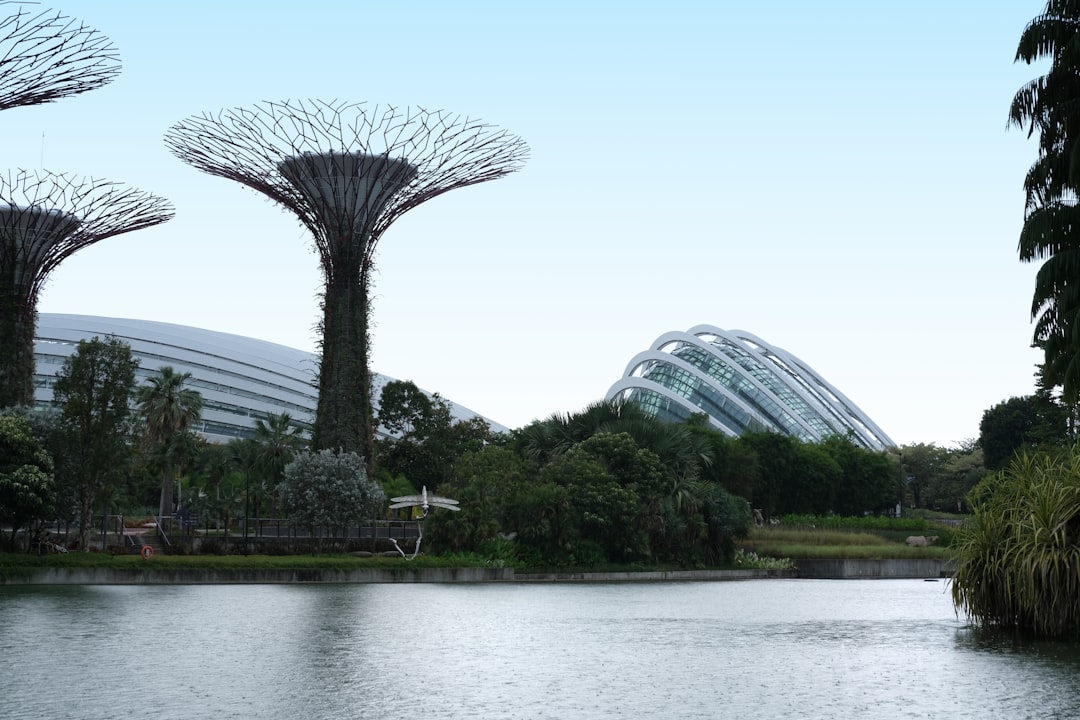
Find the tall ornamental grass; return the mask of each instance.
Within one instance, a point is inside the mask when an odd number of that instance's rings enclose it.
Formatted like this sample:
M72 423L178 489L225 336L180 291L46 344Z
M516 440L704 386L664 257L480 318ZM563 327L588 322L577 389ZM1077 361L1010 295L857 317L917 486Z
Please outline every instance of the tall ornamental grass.
M954 602L978 626L1026 631L1047 638L1080 638L1080 447L1057 456L1042 454L1017 456L1004 470L987 478L971 492L970 500L974 515L956 537L956 569L951 588Z

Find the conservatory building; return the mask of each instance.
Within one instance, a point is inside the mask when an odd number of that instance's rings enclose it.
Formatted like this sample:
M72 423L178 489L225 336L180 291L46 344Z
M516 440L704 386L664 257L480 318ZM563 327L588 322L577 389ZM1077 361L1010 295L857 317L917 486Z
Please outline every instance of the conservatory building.
M679 422L695 414L705 414L712 426L734 437L748 430L774 431L812 442L834 434L849 437L862 447L879 451L896 444L858 407L799 358L743 330L726 331L710 325L699 325L685 332L669 332L656 339L651 348L632 358L622 378L608 391L607 400L631 401L663 420Z
M248 337L161 322L66 314L40 313L35 336L35 402L39 407L52 404L56 373L82 340L112 336L128 344L139 363L135 382L140 385L166 365L178 372L192 374L186 386L200 393L203 401L202 416L197 431L208 440L219 443L253 435L257 420L287 412L297 426L309 430L316 411L318 358L312 353ZM467 420L479 414L447 400L454 420ZM373 397L377 403L384 385L393 378L373 373ZM506 427L485 418L494 432L507 432Z

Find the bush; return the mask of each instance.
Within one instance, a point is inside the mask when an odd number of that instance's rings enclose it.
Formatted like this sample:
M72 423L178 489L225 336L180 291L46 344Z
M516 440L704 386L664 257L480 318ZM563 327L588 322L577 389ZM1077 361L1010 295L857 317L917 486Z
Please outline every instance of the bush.
M1080 453L1075 446L1069 453L1053 457L1043 454L1018 456L1005 469L981 482L968 497L974 516L959 532L956 545L956 569L952 585L953 600L977 625L1029 631L1038 636L1080 638Z

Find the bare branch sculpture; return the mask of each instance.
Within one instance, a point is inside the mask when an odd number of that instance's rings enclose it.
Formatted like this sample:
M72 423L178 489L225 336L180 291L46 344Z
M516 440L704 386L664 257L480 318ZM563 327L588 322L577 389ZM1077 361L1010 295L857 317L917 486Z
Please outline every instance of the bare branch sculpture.
M371 470L373 441L371 372L369 366L369 286L377 242L389 226L406 211L449 190L496 179L521 168L529 148L519 137L470 118L446 112L355 103L311 101L283 101L195 116L169 128L164 142L178 158L207 173L239 182L261 193L295 214L312 234L321 262L324 280L319 396L313 435L315 448L361 452Z
M0 176L0 408L14 405L33 404L33 347L38 296L49 274L64 260L79 250L109 237L159 224L173 217L172 206L162 198L108 181L76 178L47 172L18 171Z
M57 12L48 10L39 12L19 6L16 12L0 19L0 110L45 103L100 87L114 79L120 73L120 62L110 41L98 32ZM21 3L0 2L0 5L25 5Z

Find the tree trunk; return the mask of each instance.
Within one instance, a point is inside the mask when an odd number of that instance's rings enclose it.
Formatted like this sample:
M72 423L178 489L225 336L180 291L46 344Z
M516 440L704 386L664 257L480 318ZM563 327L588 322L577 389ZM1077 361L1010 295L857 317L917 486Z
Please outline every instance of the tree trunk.
M82 499L79 503L80 524L79 527L79 549L85 551L89 551L88 540L92 512L92 499Z
M323 301L323 332L318 401L313 433L313 448L357 453L363 456L370 475L373 469L372 385L369 364L369 305L367 276L362 267L364 242L342 242L338 244L339 256L332 257L333 267L324 269L326 282Z
M173 508L173 478L170 472L164 472L162 476L159 509L159 521L163 526L167 518L171 519Z

